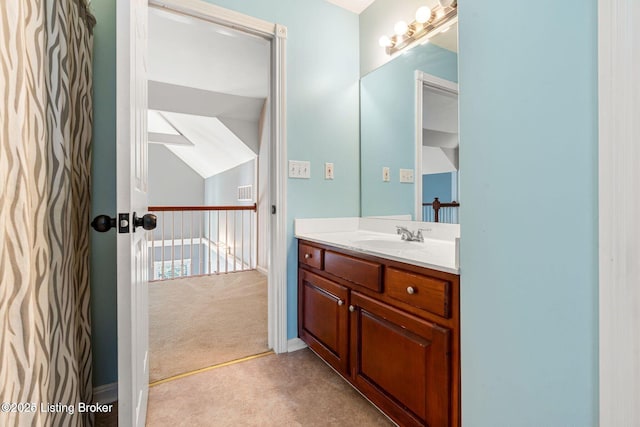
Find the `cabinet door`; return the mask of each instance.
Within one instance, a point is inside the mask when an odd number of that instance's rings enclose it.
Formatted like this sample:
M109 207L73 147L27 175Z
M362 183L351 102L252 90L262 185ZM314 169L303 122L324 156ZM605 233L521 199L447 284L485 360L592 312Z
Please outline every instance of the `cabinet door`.
M356 292L351 293L351 372L353 382L377 405L402 426L425 425L432 427L449 426L451 406L451 383L450 334L449 330L372 299Z
M298 330L300 338L308 344L310 348L317 353L337 370L347 375L348 371L348 353L349 349L348 332L348 301L349 289L305 270L299 270L299 285Z

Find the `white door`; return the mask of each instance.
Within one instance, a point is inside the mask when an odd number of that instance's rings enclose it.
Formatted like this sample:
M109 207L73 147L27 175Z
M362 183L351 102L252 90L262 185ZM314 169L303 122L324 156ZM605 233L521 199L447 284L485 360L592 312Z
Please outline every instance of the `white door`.
M147 194L147 58L147 0L118 0L116 21L117 35L117 211L118 218L117 257L118 375L119 426L145 426L148 392L148 294L147 231L140 227L135 227L133 215L144 216L148 205ZM128 224L124 224L119 217L123 214L129 214ZM129 225L129 231L119 229L124 225Z

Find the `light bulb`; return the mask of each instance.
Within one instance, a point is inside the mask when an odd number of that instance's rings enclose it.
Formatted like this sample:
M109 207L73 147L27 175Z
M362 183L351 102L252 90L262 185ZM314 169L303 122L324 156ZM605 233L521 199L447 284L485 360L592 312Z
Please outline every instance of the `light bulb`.
M392 44L391 40L387 35L380 37L379 41L379 45L382 47L390 47Z
M419 8L418 8L416 12L415 17L416 21L423 24L429 21L430 21L432 12L430 8L427 6L423 6Z
M408 24L404 21L399 21L395 24L394 29L395 33L400 36L405 34L408 30Z

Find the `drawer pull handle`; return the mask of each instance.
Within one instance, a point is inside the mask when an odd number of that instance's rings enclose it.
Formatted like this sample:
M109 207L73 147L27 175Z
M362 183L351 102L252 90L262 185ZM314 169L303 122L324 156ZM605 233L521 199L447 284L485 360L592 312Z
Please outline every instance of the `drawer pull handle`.
M352 312L356 311L355 310L355 307L352 305L349 306L349 311Z
M411 295L415 294L416 291L414 287L409 286L406 290L409 295Z
M338 306L342 306L344 303L344 301L340 299L337 301Z
M307 253L304 255L305 260L306 259L310 259L312 256L311 254Z

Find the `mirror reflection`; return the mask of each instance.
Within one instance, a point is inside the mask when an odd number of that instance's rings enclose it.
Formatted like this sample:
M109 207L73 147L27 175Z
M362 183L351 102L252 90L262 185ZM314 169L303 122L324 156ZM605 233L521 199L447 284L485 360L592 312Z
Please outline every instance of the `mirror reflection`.
M458 175L457 38L457 25L453 25L446 33L438 34L424 43L402 52L383 65L361 78L360 84L361 138L361 216L411 215L414 220L436 221L434 207L438 208L438 222L457 223L458 187Z

